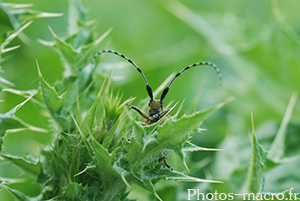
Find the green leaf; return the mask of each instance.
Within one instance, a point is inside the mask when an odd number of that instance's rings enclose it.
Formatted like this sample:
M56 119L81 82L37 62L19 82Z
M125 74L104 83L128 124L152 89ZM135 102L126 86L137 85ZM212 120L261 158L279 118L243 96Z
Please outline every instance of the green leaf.
M285 148L284 144L286 136L286 128L288 124L292 114L297 98L298 95L295 91L291 96L289 103L282 121L279 129L269 151L267 156L269 160L275 161L278 162L284 158L284 150ZM299 157L296 157L292 158L289 159L294 160L298 158ZM284 160L287 161L286 157Z
M4 88L4 89L8 87L13 87L14 85L14 84L5 79L1 77L0 78L0 88ZM1 54L0 56L0 64L1 62Z
M43 157L41 160L42 166L40 174L37 178L37 182L41 184L43 186L45 186L50 183L54 180L54 173L57 171L55 166L53 164L57 163L54 157L53 151L45 150L41 150L41 154Z
M149 159L153 159L153 157L159 157L164 151L168 150L172 150L176 153L181 153L181 149L178 145L183 143L184 140L187 139L189 133L199 126L203 120L216 110L221 107L228 102L232 100L232 98L228 98L214 107L195 113L189 116L184 116L177 120L173 120L171 119L166 121L163 126L158 126L156 131L154 133L151 128L148 132L151 132L144 134L143 132L136 130L136 138L139 138L141 136L153 135L156 139L156 141L152 141L152 143L149 143L141 154L144 156L134 159L135 163L135 168L140 169L144 165L150 163ZM139 150L137 147L135 151Z
M95 20L93 20L86 22L86 11L82 4L80 0L71 0L73 1L69 1L69 6L68 25L68 34L71 35L75 34L76 33L81 30L82 30L82 27L86 27L90 25L95 23Z
M3 43L1 43L0 50L0 62L1 60L1 56L2 54L13 50L19 47L20 46L9 47L11 48L6 48L10 43L10 42L18 36L21 35L19 34L33 22L31 21L30 21L23 26L19 28L16 32L11 34L7 37Z
M41 162L35 163L28 161L23 158L15 156L12 156L1 153L1 156L23 170L37 177L40 173L41 169Z
M79 200L81 201L88 200L83 197L83 196L86 192L86 188L83 187L82 184L74 183L70 183L64 190L63 196L61 196L67 200Z
M3 3L0 5L2 8L6 13L9 18L11 26L15 28L13 29L18 29L23 25L27 23L27 22L37 18L53 17L57 17L62 16L62 13L49 13L35 10L29 9L28 8L33 6L33 4L21 4L7 3ZM10 24L9 23L7 20L7 16L6 18L6 24Z
M143 127L133 120L134 132L134 137L130 138L130 142L124 140L124 146L123 150L124 154L124 160L129 162L130 166L130 174L126 177L131 181L130 176L132 173L134 182L153 193L159 200L160 198L156 192L153 184L161 180L166 180L204 182L217 182L219 181L207 180L188 176L182 173L171 170L167 168L163 168L162 165L157 162L162 155L169 150L172 150L184 158L183 154L188 151L194 151L207 150L209 149L198 147L188 142L186 142L189 137L190 132L199 126L204 119L217 109L221 107L228 102L232 100L230 97L214 107L195 113L189 116L184 116L177 120L173 120L171 116L163 125L161 125L162 119L154 124L144 127Z
M3 38L0 39L0 43L2 43L6 38L8 32L14 31L14 27L13 25L14 21L16 21L13 17L13 20L9 14L9 10L1 3L0 4L0 19L1 31L0 33ZM3 37L4 36L6 37Z
M0 63L2 60L2 54L11 51L20 47L20 44L12 47L7 47L11 42L14 39L18 36L22 39L25 39L24 35L22 35L22 31L26 28L31 24L33 19L37 18L62 16L62 14L54 13L47 13L39 11L28 9L26 8L32 6L32 4L20 4L4 3L0 3L0 24L1 28L0 35Z
M82 68L89 64L90 64L92 56L95 54L98 44L109 34L111 30L109 30L97 39L93 40L78 39L73 41L68 42L68 40L64 40L58 37L50 27L49 28L55 40L55 43L41 40L38 40L44 45L52 47L56 51L61 55L62 59L65 64L65 67L66 71L65 76L76 75L80 72ZM72 38L83 37L87 37L84 35L91 35L91 32L85 30L81 30L86 32L85 34L81 34L81 31L75 34ZM81 44L78 42L81 41Z
M13 108L9 111L5 113L4 114L0 113L0 153L2 149L2 145L3 137L6 135L7 131L17 131L21 130L26 129L38 132L47 132L47 130L30 125L26 123L16 116L15 113L26 103L35 95L33 93L31 96L24 101Z
M87 113L87 114L80 127L82 128L83 133L86 133L91 132L96 122L95 123L95 119L97 114L97 109L100 103L100 97L101 97L103 92L102 92L105 85L106 81L104 81L97 95L95 100Z
M21 192L15 189L13 189L6 185L2 185L4 189L8 191L16 200L23 201L28 201L31 199L25 195Z
M126 188L126 184L124 180L124 176L121 176L121 175L114 166L114 164L116 160L116 156L114 152L112 153L108 153L107 149L106 149L99 143L94 139L92 137L91 142L91 143L95 151L94 156L93 158L97 166L96 171L98 174L100 178L101 186L103 187L102 200L116 200L125 193Z
M37 61L37 66L40 82L41 91L42 93L45 104L50 114L60 125L63 129L66 129L68 124L68 120L67 122L68 117L67 112L65 106L64 108L65 96L63 95L59 96L54 88L49 85L44 79L42 75Z
M210 180L198 178L189 176L184 174L180 172L175 171L171 171L166 177L166 180L182 181L187 182L197 182L214 183L223 183L220 181Z
M152 168L151 166L145 167L143 173L141 174L139 182L137 182L137 184L153 193L160 201L161 199L154 188L154 184L161 180L172 181L194 182L217 183L223 183L219 181L218 181L202 179L189 176L186 175L180 172L161 167L162 166L158 164Z
M0 114L0 135L3 137L5 134L7 130L18 129L23 129L27 128L27 125L21 120L15 116L10 114L6 114L8 113L4 114Z
M258 142L256 136L254 128L253 116L252 118L252 154L248 172L246 188L246 192L253 193L259 193L263 191L264 190L265 176L265 167L266 153Z
M83 143L84 143L85 148L90 156L93 157L94 155L94 151L93 147L89 141L88 142L88 137L84 135L84 134L78 124L73 116L72 117L72 118L78 130Z
M153 194L158 200L163 201L159 196L156 191L152 182L150 179L145 179L144 181L143 179L144 186L145 188L149 190L149 191L153 193Z
M75 58L76 54L77 54L75 49L73 49L72 45L65 42L65 40L60 39L54 32L49 26L49 28L54 38L56 43L55 44L57 49L60 54L65 60L69 65L70 66L74 66L74 62L77 60Z
M202 151L222 151L222 149L207 148L196 146L198 145L195 145L192 143L188 141L186 142L185 142L183 146L182 151L187 152Z
M106 135L104 140L103 143L103 147L107 149L109 149L115 134L115 132L119 124L120 120L121 117L119 118L115 121L110 129Z
M106 181L110 180L110 178L108 178L116 173L113 169L112 166L116 159L116 157L114 153L108 153L107 149L106 149L99 143L94 139L91 140L91 145L92 145L95 151L94 156L95 161L98 168L99 173L104 177L103 180ZM109 173L111 173L106 175L105 175L104 172Z
M10 88L8 89L3 89L3 93L4 91L7 92L8 92L18 95L28 98L31 96L33 96L37 94L38 92L39 91L35 89L31 90L21 91L23 90L18 90Z
M42 107L44 107L44 105L42 101L41 101L36 97L34 96L38 95L36 96L40 95L37 93L39 93L37 89L27 90L19 90L10 88L6 88L1 91L6 92L7 92L21 96L25 98L27 98L32 97L31 101Z
M189 170L185 161L186 157L188 152L203 151L223 151L220 149L208 148L200 147L188 141L183 142L183 145L180 146L183 146L177 149L175 149L176 153L182 160L187 170ZM177 151L180 150L180 152Z

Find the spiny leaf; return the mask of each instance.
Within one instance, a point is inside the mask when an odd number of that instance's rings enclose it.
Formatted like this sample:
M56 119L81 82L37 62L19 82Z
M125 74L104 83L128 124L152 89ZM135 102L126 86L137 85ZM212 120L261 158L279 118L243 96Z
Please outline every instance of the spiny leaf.
M120 118L122 117L119 118L115 121L110 129L106 135L103 142L103 146L104 148L109 149L110 146L114 136L116 130L120 121Z
M88 140L88 137L84 135L84 134L76 121L73 115L72 118L76 126L81 138L83 143L84 143L85 147L85 149L87 149L89 155L92 157L93 155L94 150L92 145L91 144Z
M4 136L7 130L18 129L23 129L27 128L23 121L13 115L7 114L0 114L0 135L3 136Z
M41 90L45 104L46 105L51 116L61 125L63 129L66 129L67 127L67 117L68 119L67 113L64 109L63 105L65 101L65 96L63 95L59 96L54 88L49 85L44 79L41 72L37 61L36 60L40 83Z
M189 116L184 116L177 120L173 120L171 119L165 122L164 126L159 126L157 129L156 139L157 143L152 143L148 145L145 150L146 157L140 161L138 159L137 163L145 163L144 159L147 160L148 155L155 156L161 154L163 150L169 149L174 150L176 154L182 151L178 149L178 144L182 144L183 140L187 137L190 132L200 125L203 120L217 109L221 107L228 102L232 100L232 98L228 98L214 107L195 113ZM141 134L140 133L136 133L136 136Z
M153 194L158 200L163 201L159 196L156 191L152 182L150 179L144 179L143 182L144 186L143 187L147 189L151 192L153 193Z
M74 175L74 177L78 176L89 171L96 171L96 167L97 169L96 165L92 164L91 166L90 164L86 166L85 169L80 172L78 172L78 173Z
M82 45L82 54L80 55L78 55L78 66L80 66L86 64L90 64L91 60L91 56L94 56L95 52L95 51L99 51L97 49L98 45L101 42L108 36L112 29L108 29L108 30L96 39L93 39L91 43ZM94 72L94 69L92 69L92 72Z
M7 80L1 77L0 78L0 86L1 88L12 87L14 86L14 84ZM1 54L0 56L0 64L1 62Z
M166 121L167 122L163 126L158 128L158 131L157 140L161 142L165 142L171 145L182 138L186 136L186 134L190 132L198 126L199 126L202 121L216 110L232 100L232 98L229 98L213 107L195 113L189 116L186 116L186 115L182 117L178 120L174 120Z
M258 142L256 136L254 128L253 115L252 117L252 153L251 160L248 172L248 175L246 187L246 192L253 193L259 193L263 191L264 190L265 174L265 167L266 153Z
M166 176L166 180L182 181L187 182L197 182L214 183L223 183L220 181L210 180L198 178L189 176L184 174L180 172L172 171L171 173Z
M148 179L155 183L159 181L163 178L165 180L183 181L190 182L198 182L217 183L223 183L219 181L209 180L193 177L184 174L184 173L173 170L171 170L167 168L163 168L159 165L157 165L153 168L145 168L143 174L141 175L141 179L143 180Z
M1 33L0 44L1 44L0 51L0 62L1 60L1 54L11 51L21 46L19 45L12 47L7 48L8 44L15 38L19 35L21 39L25 39L28 40L28 39L24 34L23 36L21 32L31 24L33 19L37 18L50 17L57 17L62 15L63 14L55 13L47 13L45 12L28 9L26 8L32 6L32 4L19 4L5 3L1 3L0 6L1 29ZM1 37L4 36L8 36L6 35L10 34L8 37L4 38ZM12 32L15 32L11 34L10 33Z
M4 39L0 38L0 45L1 43L0 50L0 70L1 68L2 58L2 54L16 49L20 47L20 45L19 45L12 47L7 48L11 41L21 34L22 31L29 26L32 22L33 21L29 21L29 22L21 27L17 26L19 29L14 33L13 33L10 35L2 42L2 40ZM1 77L0 82L1 86L6 87L8 83L10 86L9 82L2 78ZM0 5L0 15L1 15L3 11L7 9L4 9L2 11L1 4ZM18 23L17 21L14 23ZM3 34L5 33L1 33L1 35ZM12 19L11 17L10 19ZM12 21L11 23L13 23Z
M97 167L96 169L95 169L98 174L99 175L101 184L104 188L102 194L102 200L118 200L118 198L122 197L122 193L124 193L126 188L127 183L125 179L124 175L121 175L114 166L114 164L116 160L116 156L114 152L110 153L99 143L93 138L92 137L91 142L91 143L94 149L95 150L93 159Z
M68 24L68 29L69 35L72 35L79 31L79 23L80 21L83 22L82 16L84 16L84 13L82 13L82 5L80 5L79 1L70 1L69 3L69 7Z
M13 189L6 185L2 185L4 189L8 191L15 199L22 201L30 201L30 198L25 195L21 192L15 189Z
M1 6L5 9L6 13L10 16L11 23L14 28L17 29L27 22L37 18L53 17L57 17L62 16L62 13L49 13L41 11L30 9L27 8L34 6L32 5L34 4L22 4L6 3L2 3Z
M1 45L0 48L1 46L0 51L0 56L3 53L13 50L13 49L10 48L10 50L5 49L10 42L14 39L26 28L33 22L31 21L30 21L24 25L20 28L14 33L12 34L8 37L6 39ZM18 47L14 48L15 49Z
M150 166L146 167L145 167L143 172L140 176L140 182L137 182L137 184L153 193L158 199L161 199L157 193L154 187L154 184L163 179L163 180L170 181L174 181L195 182L216 183L223 183L219 181L218 181L202 179L189 176L186 175L180 172L179 172L165 168L163 168L159 165L157 165L152 168Z
M35 89L31 90L21 91L23 90L18 90L10 88L8 89L3 89L3 91L9 92L14 94L22 96L27 98L31 96L33 96L38 93L38 90Z
M95 123L95 118L97 114L97 109L100 103L100 98L102 95L104 86L105 86L106 81L105 79L97 95L95 100L87 113L87 114L81 125L81 126L83 133L91 132L93 127L96 122Z
M200 147L188 141L186 141L182 143L184 144L180 146L182 146L182 147L175 149L176 154L181 157L182 160L187 170L189 170L188 168L185 160L188 152L201 151L221 151L221 149L217 149L209 148ZM177 151L180 150L180 152Z
M64 190L63 196L62 197L67 200L78 200L82 201L83 200L88 200L84 198L83 197L83 196L86 192L87 189L82 186L82 184L74 183L70 183Z
M112 176L112 171L116 173L112 168L113 164L116 159L116 157L114 153L108 153L107 149L106 149L99 143L94 139L91 140L91 145L92 145L95 151L94 156L95 161L99 170L98 170L101 175L109 180L109 177ZM110 172L110 174L105 175L101 174L101 173L106 172L106 173ZM106 179L103 180L106 181Z
M158 157L161 157L164 152L168 150L172 150L182 155L183 152L205 150L207 149L198 147L196 145L185 143L188 138L190 132L196 128L204 119L214 111L222 106L233 99L230 98L213 107L196 113L192 115L183 117L178 120L174 120L171 118L165 122L161 127L160 122L144 127L133 121L134 129L134 136L129 142L125 141L123 150L126 154L124 160L128 161L131 165L131 174L133 174L137 184L150 191L159 199L160 199L155 190L153 185L161 179L166 180L188 181L203 182L218 182L216 181L208 180L191 177L175 171L170 171L169 169L163 168L161 164L157 164ZM148 168L156 164L155 168Z
M286 134L286 132L285 131L289 121L297 99L297 94L298 93L294 92L291 97L287 108L284 116L277 134L267 155L268 159L279 162L284 156L284 149L285 149L284 145Z
M188 152L201 151L222 151L222 149L207 148L196 146L198 145L195 145L192 143L188 141L186 142L185 142L183 146L182 151Z
M23 158L18 157L16 156L12 156L1 153L1 156L7 160L8 160L18 167L27 172L37 177L40 173L41 168L41 164L40 160L38 163L33 163L28 161Z
M74 62L76 61L75 57L77 54L76 50L72 47L72 45L67 43L63 40L59 38L49 26L49 28L54 38L56 43L55 44L60 55L64 58L65 62L67 62L69 69L72 66L74 66Z
M139 125L135 122L133 122L134 127L135 131L135 137L131 139L131 144L126 147L126 151L128 151L126 158L133 164L134 172L142 169L142 167L147 165L158 159L164 151L169 150L173 150L177 153L181 153L181 147L178 147L178 144L182 144L184 140L192 130L196 128L202 121L214 111L222 106L233 99L230 97L214 107L198 112L189 116L184 116L178 120L174 120L170 119L165 122L163 126L156 125L156 124L148 126L144 129ZM149 141L149 137L157 139ZM147 146L145 148L144 143L147 142ZM156 130L155 126L158 126Z
M70 41L70 43L58 37L50 27L49 28L55 40L55 43L41 40L38 40L43 44L52 47L60 54L63 59L65 63L65 68L71 72L71 75L75 75L84 67L88 64L90 63L92 55L94 55L95 52L98 44L109 34L111 30L109 30L97 39L95 40L78 40L82 42L78 43L75 41ZM82 30L81 30L72 37L81 37L79 36L86 37L88 34L90 38L91 32L86 30ZM85 32L85 33L81 35L79 34L83 31Z
M1 33L0 44L1 44L6 40L7 34L8 33L15 30L14 23L18 23L16 19L11 19L9 12L9 9L7 7L3 6L3 3L1 3L0 6L0 22L1 26L0 35Z
M2 147L3 137L9 132L18 132L24 130L29 130L37 132L42 132L44 133L49 132L46 129L40 128L30 125L23 121L19 118L14 115L2 114L0 114L0 152L2 151Z
M8 132L6 131L13 130L18 131L20 130L27 129L38 132L47 132L47 130L30 125L26 123L16 116L15 113L22 107L32 98L34 94L28 98L24 101L13 108L9 111L3 114L0 113L0 151L2 150L2 146L3 136Z
M10 88L6 88L1 91L6 92L7 92L15 94L23 97L28 98L32 96L32 97L31 101L42 107L44 107L44 104L39 99L35 98L35 95L38 95L38 91L37 89L29 90L19 90Z

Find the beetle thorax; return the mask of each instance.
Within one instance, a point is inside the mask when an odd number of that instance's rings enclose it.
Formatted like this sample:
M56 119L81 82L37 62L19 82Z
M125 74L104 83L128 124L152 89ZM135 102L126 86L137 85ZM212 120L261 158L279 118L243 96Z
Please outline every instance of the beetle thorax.
M148 116L150 117L163 111L163 107L161 102L162 101L153 99L152 101L151 99L149 104L148 111Z

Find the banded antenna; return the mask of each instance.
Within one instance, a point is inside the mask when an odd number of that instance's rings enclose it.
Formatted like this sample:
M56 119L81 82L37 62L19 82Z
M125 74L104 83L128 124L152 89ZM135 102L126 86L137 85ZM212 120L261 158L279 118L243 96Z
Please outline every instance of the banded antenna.
M176 74L169 84L168 85L164 90L161 96L160 100L162 103L162 101L165 97L168 92L170 87L176 78L179 76L185 71L193 67L201 65L207 65L213 67L216 71L218 75L219 79L219 82L221 86L222 84L222 76L219 69L215 64L208 62L198 62L200 63L196 63L188 66Z
M124 55L115 51L109 50L102 50L98 52L97 52L93 58L92 61L91 66L92 64L92 68L94 68L95 61L98 56L103 53L110 53L115 54L123 58L133 65L138 71L142 76L146 85L146 88L149 96L152 101L153 99L153 95L151 87L149 86L147 80L145 76L139 67L130 59Z

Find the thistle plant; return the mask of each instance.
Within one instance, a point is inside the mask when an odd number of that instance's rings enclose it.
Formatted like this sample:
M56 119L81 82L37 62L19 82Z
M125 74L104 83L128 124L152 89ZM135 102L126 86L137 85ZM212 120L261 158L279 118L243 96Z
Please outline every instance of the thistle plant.
M300 181L295 176L294 186L290 185L282 192L275 189L274 193L266 191L269 177L274 169L288 166L290 170L295 172L299 155L287 156L285 144L289 121L297 99L297 92L293 93L282 121L268 151L264 150L266 146L260 143L254 128L254 117L252 117L252 131L250 140L244 136L226 136L221 146L223 150L200 147L196 143L192 143L191 137L197 134L202 123L208 116L232 99L227 99L213 107L187 115L180 115L180 107L176 106L168 116L151 125L141 124L141 117L127 106L133 102L134 98L124 99L120 90L117 94L113 88L114 76L104 70L107 64L115 68L115 63L104 63L101 58L97 58L95 67L90 66L94 54L107 45L103 40L109 35L110 29L97 38L92 26L94 21L85 21L85 10L77 0L69 0L68 34L60 38L53 27L48 28L53 37L52 41L39 40L38 42L57 52L64 70L60 79L52 83L48 80L45 65L37 59L34 68L36 68L38 87L28 90L19 90L12 82L0 77L1 101L7 93L23 98L19 103L0 113L0 168L5 164L18 168L22 173L31 175L30 182L22 177L5 177L0 169L0 193L6 191L16 200L130 200L133 187L137 186L150 192L151 197L161 201L164 196L159 190L159 185L171 181L185 185L185 182L193 182L199 187L205 186L203 193L213 193L217 191L222 194L239 193L250 193L259 201L271 193L281 194L288 198L292 188L296 191ZM18 49L19 45L11 46L13 39L28 40L23 32L36 18L61 16L56 13L47 13L30 9L30 5L8 4L0 4L1 39L0 57L1 65L13 50ZM218 37L210 42L218 49L221 39L211 24L205 24L201 17L174 0L165 7L201 35ZM50 138L47 146L40 146L39 157L33 157L33 153L27 153L20 156L11 152L6 148L6 143L11 135L22 133L24 130L28 134L38 134L40 138ZM188 162L188 153L199 151L216 151L210 167L213 177L208 174L203 178L192 177L193 172L188 172L188 167L195 165ZM158 160L167 154L172 152L187 170L181 172L175 167L171 170ZM39 126L29 123L30 111L24 116L18 114L29 104L39 109L35 119L43 119L46 123ZM38 192L33 196L18 189L15 184L27 185L31 182L38 186ZM133 104L146 112L148 99ZM166 86L172 77L171 75L153 94L157 96ZM165 108L170 108L177 104L169 103ZM199 22L202 27L209 27L209 29L198 29ZM262 59L259 55L265 55L260 52L254 59ZM285 173L282 177L297 175ZM257 99L256 95L252 95L251 99ZM257 133L265 134L260 129ZM241 150L246 152L239 156ZM265 101L270 103L272 98ZM237 160L239 165L233 164ZM291 146L289 150L296 148ZM234 200L240 200L239 196ZM244 67L240 64L239 69ZM295 196L294 200L300 199ZM249 144L249 151L246 150Z
M49 28L54 38L54 42L40 41L41 43L58 52L65 69L63 78L52 85L47 82L43 74L43 68L36 60L39 84L38 89L23 91L7 87L3 91L17 94L27 99L5 113L1 114L1 143L9 133L27 130L32 132L51 133L55 136L52 143L41 150L40 157L36 162L2 152L1 157L34 176L42 189L38 197L32 198L10 187L10 180L1 179L1 187L9 192L18 200L29 200L33 199L46 200L125 200L132 185L135 184L150 191L160 200L154 186L157 182L170 180L181 181L208 182L219 182L188 176L181 172L164 167L158 160L167 152L172 151L178 155L186 166L185 159L188 152L196 151L215 150L200 147L190 142L191 133L198 129L204 119L227 102L227 100L211 108L186 116L178 117L178 112L161 123L163 119L149 126L142 126L128 109L127 104L133 101L133 99L124 100L119 94L115 95L111 87L111 80L110 76L91 68L91 59L100 42L108 35L108 31L98 38L94 39L93 34L88 23L79 17L85 16L82 9L75 10L74 18L69 18L78 22L74 29L67 37L63 39L57 36L53 30ZM29 124L25 120L18 118L15 113L23 107L28 101L42 109L40 115L48 119L48 128L38 128ZM73 12L75 7L79 8L81 4L77 2L71 5ZM145 104L140 104L141 108L145 108ZM160 87L154 94L160 92Z

